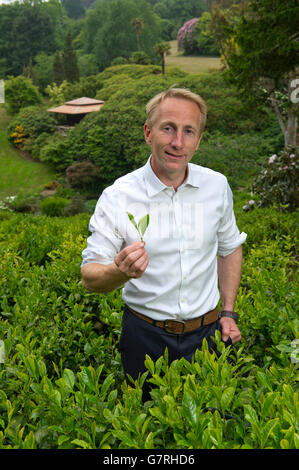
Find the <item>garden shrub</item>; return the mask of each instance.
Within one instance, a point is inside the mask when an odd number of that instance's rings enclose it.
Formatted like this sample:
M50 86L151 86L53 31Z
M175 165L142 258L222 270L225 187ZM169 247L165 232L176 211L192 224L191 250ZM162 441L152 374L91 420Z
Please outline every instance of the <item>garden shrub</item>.
M13 132L11 133L9 137L14 146L21 149L23 148L28 138L28 134L25 130L24 128L21 124L17 124Z
M86 208L84 196L80 195L81 194L77 194L75 195L74 195L71 201L63 210L63 215L66 216L72 216L80 213L87 212L88 212L88 209Z
M41 202L40 206L42 213L48 216L54 217L57 216L62 216L63 214L63 209L67 206L68 206L70 202L68 199L60 197L54 196L52 196L45 199Z
M254 194L258 199L257 204L262 207L277 204L288 210L297 210L299 203L299 197L298 182L299 176L298 153L298 149L288 148L285 150L271 156L267 160L263 165L263 169L253 183L252 190Z
M184 23L184 24L179 30L177 36L178 50L183 50L186 55L191 55L197 52L197 42L196 38L197 30L198 18L193 18Z
M12 143L18 147L23 148L26 144L30 143L30 151L35 143L36 146L37 141L39 145L44 142L46 137L54 133L56 128L56 122L54 117L47 111L38 106L30 106L21 110L11 121L8 127L9 138ZM34 155L37 155L36 150Z
M16 77L9 77L9 79L5 81L5 106L9 114L15 114L19 112L23 108L40 103L41 103L41 96L39 92L37 87L33 84L31 79L21 75Z
M261 167L264 155L271 150L271 140L265 140L263 136L256 133L252 134L234 135L229 136L221 134L220 132L210 133L206 132L203 136L198 150L193 157L192 162L222 173L227 177L230 184L233 189L248 185L248 181L257 175Z
M83 188L91 187L95 186L99 179L101 174L101 169L88 160L83 162L77 162L70 166L66 170L66 182L70 187L77 188Z
M53 135L48 136L45 140L43 145L39 151L39 160L42 162L48 163L52 166L58 170L63 170L72 163L71 150L68 146L66 138L56 131Z
M147 65L151 64L151 60L149 56L143 51L137 51L133 53L132 54L129 59L130 62L132 63L144 65ZM116 63L115 65L117 65ZM118 65L120 65L119 63Z

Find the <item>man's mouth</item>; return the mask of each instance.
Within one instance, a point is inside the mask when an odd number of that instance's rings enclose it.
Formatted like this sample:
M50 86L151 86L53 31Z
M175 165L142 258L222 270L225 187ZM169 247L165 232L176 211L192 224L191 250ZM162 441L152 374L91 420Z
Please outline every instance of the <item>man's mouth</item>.
M181 159L185 156L182 155L179 155L175 154L165 151L166 155L169 157L176 159Z

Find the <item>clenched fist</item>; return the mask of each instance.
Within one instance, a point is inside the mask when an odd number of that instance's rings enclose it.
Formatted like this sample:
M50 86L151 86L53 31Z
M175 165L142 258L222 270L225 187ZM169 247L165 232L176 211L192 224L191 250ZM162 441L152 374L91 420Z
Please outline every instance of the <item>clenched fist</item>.
M145 242L134 242L134 243L126 247L118 253L118 255L114 258L114 262L120 271L130 278L138 278L142 276L147 267L149 262L148 255L145 249Z

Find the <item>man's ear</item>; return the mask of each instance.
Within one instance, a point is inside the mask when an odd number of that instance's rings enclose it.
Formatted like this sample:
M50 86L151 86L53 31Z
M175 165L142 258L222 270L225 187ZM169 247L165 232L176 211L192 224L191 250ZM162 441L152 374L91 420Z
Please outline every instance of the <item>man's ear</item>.
M144 126L144 134L145 140L148 145L151 145L151 131L147 123L145 123Z

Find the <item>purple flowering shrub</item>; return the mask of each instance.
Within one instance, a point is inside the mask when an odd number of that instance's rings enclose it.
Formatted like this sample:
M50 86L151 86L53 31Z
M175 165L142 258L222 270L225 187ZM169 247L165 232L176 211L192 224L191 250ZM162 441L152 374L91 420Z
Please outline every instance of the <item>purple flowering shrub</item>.
M299 176L298 149L288 148L278 154L273 155L263 164L263 169L254 182L252 186L252 193L258 196L258 203L253 199L243 206L244 211L252 210L255 205L261 207L265 207L273 204L277 204L282 208L292 211L298 209L299 199L298 182Z
M197 44L197 40L196 38L198 18L194 18L184 23L184 24L179 30L177 36L178 46L178 50L183 50L185 54L191 54L196 52Z

